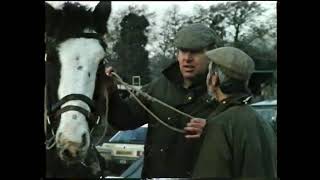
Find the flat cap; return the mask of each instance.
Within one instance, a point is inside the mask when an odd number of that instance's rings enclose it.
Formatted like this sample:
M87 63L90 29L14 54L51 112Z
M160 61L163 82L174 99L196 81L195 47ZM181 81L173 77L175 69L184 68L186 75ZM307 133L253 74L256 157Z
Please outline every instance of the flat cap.
M216 37L217 39L215 32L210 28L203 24L199 23L195 23L193 24L187 25L182 27L177 33L175 38L174 45L179 49L185 49L198 50L203 49L207 47L212 44L216 44Z
M251 57L241 50L237 48L231 47L222 47L213 50L207 51L206 54L208 56L209 60L220 66L224 69L226 74L233 78L241 80L249 80L255 68L254 62Z

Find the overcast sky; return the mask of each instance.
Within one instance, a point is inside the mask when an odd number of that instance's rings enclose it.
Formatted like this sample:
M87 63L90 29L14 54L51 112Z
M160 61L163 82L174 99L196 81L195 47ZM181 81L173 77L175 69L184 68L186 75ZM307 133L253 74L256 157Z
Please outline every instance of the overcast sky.
M223 2L227 2L225 1L112 1L112 11L111 16L116 12L120 10L125 9L130 5L136 5L140 6L145 5L148 7L149 12L155 12L157 17L157 18L161 19L163 16L165 11L169 8L176 4L180 7L180 12L183 14L190 15L190 13L193 13L193 8L196 4L200 5L204 7L208 7L213 4L217 4ZM267 9L267 14L275 13L276 11L276 1L258 1L256 2L260 4ZM99 1L80 1L81 4L85 4L90 6L91 7L95 7L98 2ZM56 7L57 7L66 1L45 1Z

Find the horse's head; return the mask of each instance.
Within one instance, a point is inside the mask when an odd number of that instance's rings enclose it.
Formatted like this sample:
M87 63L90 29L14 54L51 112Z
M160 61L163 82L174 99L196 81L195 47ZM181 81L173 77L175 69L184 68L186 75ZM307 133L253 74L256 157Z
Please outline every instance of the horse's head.
M98 111L95 106L94 98L96 91L100 91L96 83L102 77L96 76L101 70L102 61L106 54L105 49L106 44L103 40L103 36L107 31L106 25L111 11L111 2L99 2L97 6L93 10L77 3L66 2L57 10L47 3L45 4L46 18L46 38L47 44L46 51L47 55L46 60L46 69L47 107L52 128L47 134L53 132L55 138L56 146L60 159L71 162L84 158L90 145L90 131L94 126L99 117L96 113L92 113Z

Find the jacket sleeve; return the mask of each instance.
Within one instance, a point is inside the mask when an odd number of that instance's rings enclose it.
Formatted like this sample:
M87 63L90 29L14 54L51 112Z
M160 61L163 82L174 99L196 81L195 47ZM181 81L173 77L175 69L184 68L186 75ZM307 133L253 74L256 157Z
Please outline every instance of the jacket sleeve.
M134 98L130 96L126 99L121 99L118 91L116 91L110 96L109 105L108 121L112 127L113 127L119 130L125 130L134 129L139 127L144 124L148 123L148 116L145 110L138 104ZM140 89L145 92L150 93L149 89L149 85L147 85ZM140 100L141 101L148 107L149 105L147 101L146 101L142 98L138 96Z

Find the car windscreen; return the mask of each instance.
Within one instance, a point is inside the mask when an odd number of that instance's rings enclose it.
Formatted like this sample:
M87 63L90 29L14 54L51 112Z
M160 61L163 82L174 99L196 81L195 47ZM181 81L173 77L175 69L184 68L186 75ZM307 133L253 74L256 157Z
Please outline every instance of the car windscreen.
M111 138L109 142L112 143L119 143L136 144L144 144L146 136L147 130L147 128L140 127L140 128L133 130L121 131L118 133L112 138Z
M262 116L262 118L268 121L276 121L277 111L276 107L274 106L256 106L252 107Z

